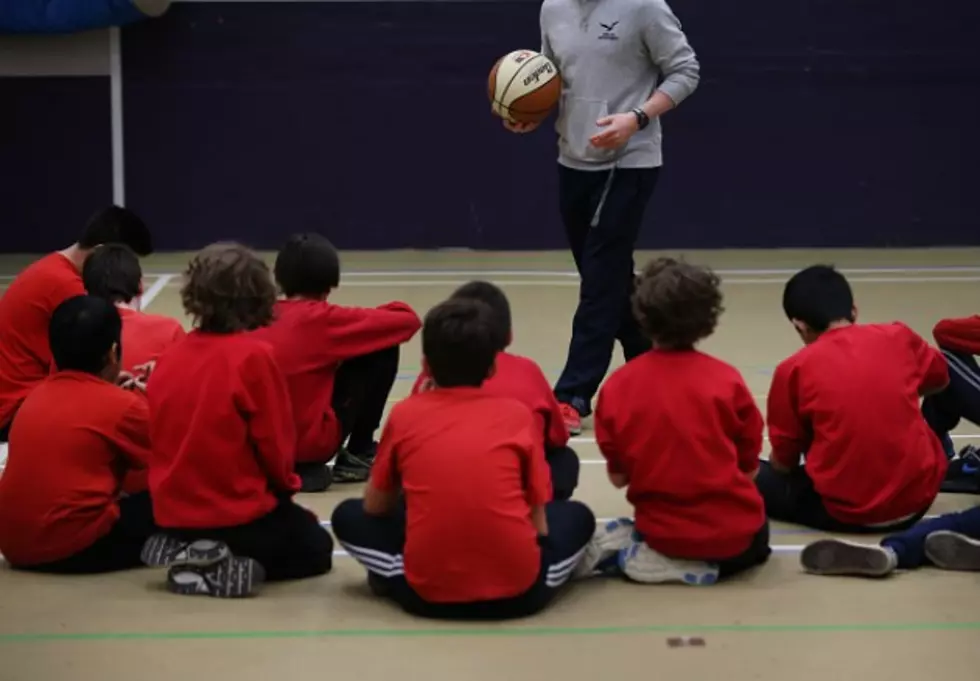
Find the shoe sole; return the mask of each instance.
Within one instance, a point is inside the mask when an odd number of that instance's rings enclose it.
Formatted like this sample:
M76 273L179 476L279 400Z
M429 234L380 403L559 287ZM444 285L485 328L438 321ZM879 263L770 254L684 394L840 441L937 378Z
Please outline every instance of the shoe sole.
M188 542L163 534L156 534L146 541L141 552L141 559L144 564L150 567L169 567L176 564L190 566L205 566L213 564L230 556L230 551L226 545L221 542L206 540L199 540L195 542Z
M370 467L335 465L332 471L333 482L340 483L365 482L370 478Z
M980 571L980 541L974 540L954 532L946 531L938 531L928 535L925 541L925 554L933 564L941 569L963 571Z
M639 541L635 541L633 545L619 552L618 563L621 572L630 580L638 583L655 584L666 584L677 583L692 586L709 586L715 584L718 580L718 570L685 570L681 568L686 561L674 561L674 565L670 566L649 564L637 559L638 550L643 548Z
M265 580L264 568L253 559L233 556L229 556L223 560L205 567L185 565L171 567L167 579L167 587L170 592L180 595L197 595L218 598L244 598L254 595L259 587Z
M826 539L813 542L804 548L800 556L800 562L805 571L811 574L825 576L851 576L884 577L891 573L895 567L887 551L880 546L859 544L837 539Z

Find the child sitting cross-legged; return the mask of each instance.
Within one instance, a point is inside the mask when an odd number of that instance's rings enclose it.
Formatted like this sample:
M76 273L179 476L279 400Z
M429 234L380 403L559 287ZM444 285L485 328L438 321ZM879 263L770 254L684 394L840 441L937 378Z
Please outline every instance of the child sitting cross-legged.
M639 276L633 296L634 315L654 346L613 373L600 390L595 421L597 443L606 460L609 479L616 488L625 488L636 518L615 520L598 529L577 574L584 577L596 571L621 573L635 582L706 585L764 563L770 555L769 532L761 498L752 480L758 470L764 422L752 395L737 369L694 348L713 332L723 309L718 277L705 268L667 258L651 261Z
M409 612L426 617L464 619L504 619L530 615L546 607L568 582L595 528L595 517L585 505L574 501L551 501L551 484L540 433L529 409L517 399L497 396L480 388L492 373L498 348L492 312L485 303L470 299L451 299L428 311L422 331L423 363L436 386L397 403L386 422L364 498L344 501L333 511L332 527L339 542L367 569L372 588Z
M252 331L271 323L277 293L266 264L247 248L236 244L213 244L194 256L186 271L181 296L185 310L193 318L195 329L159 359L146 388L151 414L151 450L148 475L155 519L163 532L147 541L142 557L148 565L169 567L167 584L171 592L225 597L249 596L262 581L297 579L326 573L332 566L332 541L314 514L291 499L301 486L294 469L296 430L287 386L274 357L273 349Z

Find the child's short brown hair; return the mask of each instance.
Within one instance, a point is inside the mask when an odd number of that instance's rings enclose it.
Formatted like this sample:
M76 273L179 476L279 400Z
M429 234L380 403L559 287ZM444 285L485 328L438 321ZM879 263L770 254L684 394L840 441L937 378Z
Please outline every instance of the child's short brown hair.
M185 272L181 295L183 306L200 330L213 333L229 333L252 330L268 325L272 321L276 292L268 266L251 249L236 243L216 243L204 248L191 260Z
M696 343L712 334L723 311L719 277L708 268L669 258L659 258L648 263L636 280L636 286L632 299L633 312L643 331L659 347L670 349L684 349L693 347Z

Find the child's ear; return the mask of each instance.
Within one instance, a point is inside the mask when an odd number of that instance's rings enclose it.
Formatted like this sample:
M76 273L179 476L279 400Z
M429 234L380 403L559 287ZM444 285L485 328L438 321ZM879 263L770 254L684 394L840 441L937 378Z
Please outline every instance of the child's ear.
M850 322L851 321L852 323L856 323L858 319L858 308L855 306L852 307Z

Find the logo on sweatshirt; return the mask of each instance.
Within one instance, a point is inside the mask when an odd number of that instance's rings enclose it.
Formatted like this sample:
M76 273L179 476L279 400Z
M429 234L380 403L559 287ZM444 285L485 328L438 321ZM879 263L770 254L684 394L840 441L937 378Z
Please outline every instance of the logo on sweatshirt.
M611 23L604 23L600 22L600 25L603 30L598 37L599 40L618 40L619 36L615 33L615 29L620 22L616 21Z

